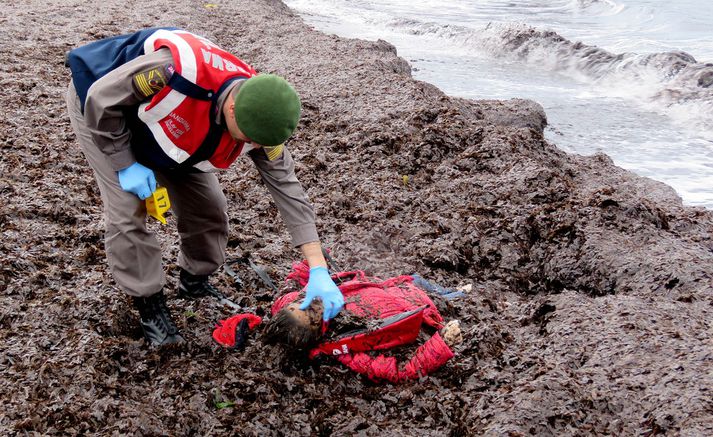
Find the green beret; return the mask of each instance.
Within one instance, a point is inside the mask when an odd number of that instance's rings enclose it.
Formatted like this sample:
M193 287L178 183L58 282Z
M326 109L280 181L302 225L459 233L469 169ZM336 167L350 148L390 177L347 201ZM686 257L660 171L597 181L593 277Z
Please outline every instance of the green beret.
M301 107L299 96L292 86L282 77L271 74L261 74L250 78L241 85L235 98L234 114L236 122L240 130L254 143L265 146L277 146L283 143L289 138L296 127L300 117Z

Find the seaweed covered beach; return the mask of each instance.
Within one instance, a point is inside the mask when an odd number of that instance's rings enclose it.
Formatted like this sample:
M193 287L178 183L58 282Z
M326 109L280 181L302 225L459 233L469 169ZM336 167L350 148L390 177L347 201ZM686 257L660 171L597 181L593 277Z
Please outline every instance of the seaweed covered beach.
M0 400L0 432L4 435L539 435L713 435L713 317L713 212L684 205L670 187L616 167L606 155L568 155L542 137L547 115L537 103L526 100L468 100L449 97L430 84L412 79L409 65L388 42L345 39L315 31L279 1L171 2L33 0L5 4L0 16L0 194ZM264 72L280 74L292 82L302 97L303 117L289 147L298 163L297 173L315 206L321 237L340 266L386 278L415 272L446 287L470 285L470 293L451 304L449 318L460 319L464 338L451 362L431 376L403 385L376 384L327 360L309 361L252 339L243 352L222 349L210 339L213 323L231 312L208 299L189 301L176 298L178 235L174 226L152 223L162 242L169 281L165 292L188 344L175 350L151 350L144 345L134 309L112 282L105 260L101 201L91 172L69 125L63 97L70 77L63 60L66 50L96 39L156 26L177 26L208 37ZM299 257L253 164L244 159L219 176L230 206L229 259L251 258L279 285ZM221 270L214 281L232 299L263 316L275 295L245 264L234 263L243 285Z

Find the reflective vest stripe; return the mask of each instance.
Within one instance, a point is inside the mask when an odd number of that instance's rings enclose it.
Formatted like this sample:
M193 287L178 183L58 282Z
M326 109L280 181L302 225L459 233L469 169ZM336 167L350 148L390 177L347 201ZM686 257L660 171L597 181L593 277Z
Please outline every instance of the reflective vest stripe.
M138 111L138 116L149 128L158 144L164 152L168 156L179 164L185 161L191 155L184 150L178 147L174 143L166 134L159 122L180 106L187 97L172 89L159 103L147 110L151 102L140 104ZM156 42L161 39L167 40L176 46L180 57L180 74L188 80L195 83L197 76L197 67L196 60L193 50L185 39L178 35L177 31L158 30L144 42L144 53L153 53L156 49Z
M152 133L154 138L165 154L179 164L185 161L190 155L189 153L178 147L169 139L162 127L156 122L149 122L141 115L151 114L145 111L145 107L149 105L149 103L144 103L139 106L138 114L140 119L145 123ZM165 98L160 102L163 103L172 94L178 92L173 91Z
M175 45L179 53L180 59L180 68L177 68L183 77L190 81L195 83L197 78L197 62L193 50L185 39L180 36L180 34L193 35L188 32L182 31L169 31L161 29L152 34L144 43L144 49L145 53L153 53L157 48L155 42L160 39L164 39Z
M180 58L180 68L176 68L184 78L194 83L196 82L197 74L196 60L192 49L188 43L181 37L172 32L162 30L158 30L145 41L144 45L144 49L147 54L153 52L157 49L153 46L158 38L167 40L174 44L178 49ZM157 123L167 116L185 100L186 96L172 89L158 104L146 111L147 104L141 105L139 111L138 115L141 120L148 125Z

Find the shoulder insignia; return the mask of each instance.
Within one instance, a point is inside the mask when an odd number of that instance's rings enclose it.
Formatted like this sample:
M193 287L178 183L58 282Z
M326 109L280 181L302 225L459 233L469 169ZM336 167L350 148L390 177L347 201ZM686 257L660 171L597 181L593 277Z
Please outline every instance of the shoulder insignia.
M159 92L167 84L168 80L167 73L165 68L156 68L133 75L133 84L138 93L145 97L149 97Z

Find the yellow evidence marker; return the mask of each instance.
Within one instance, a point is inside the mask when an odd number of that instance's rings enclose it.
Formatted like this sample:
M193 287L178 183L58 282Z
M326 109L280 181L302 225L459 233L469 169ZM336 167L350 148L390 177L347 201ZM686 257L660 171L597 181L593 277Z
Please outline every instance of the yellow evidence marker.
M165 187L158 187L152 194L152 195L145 200L146 204L146 208L149 215L155 218L165 225L167 223L164 214L171 206L167 190Z

